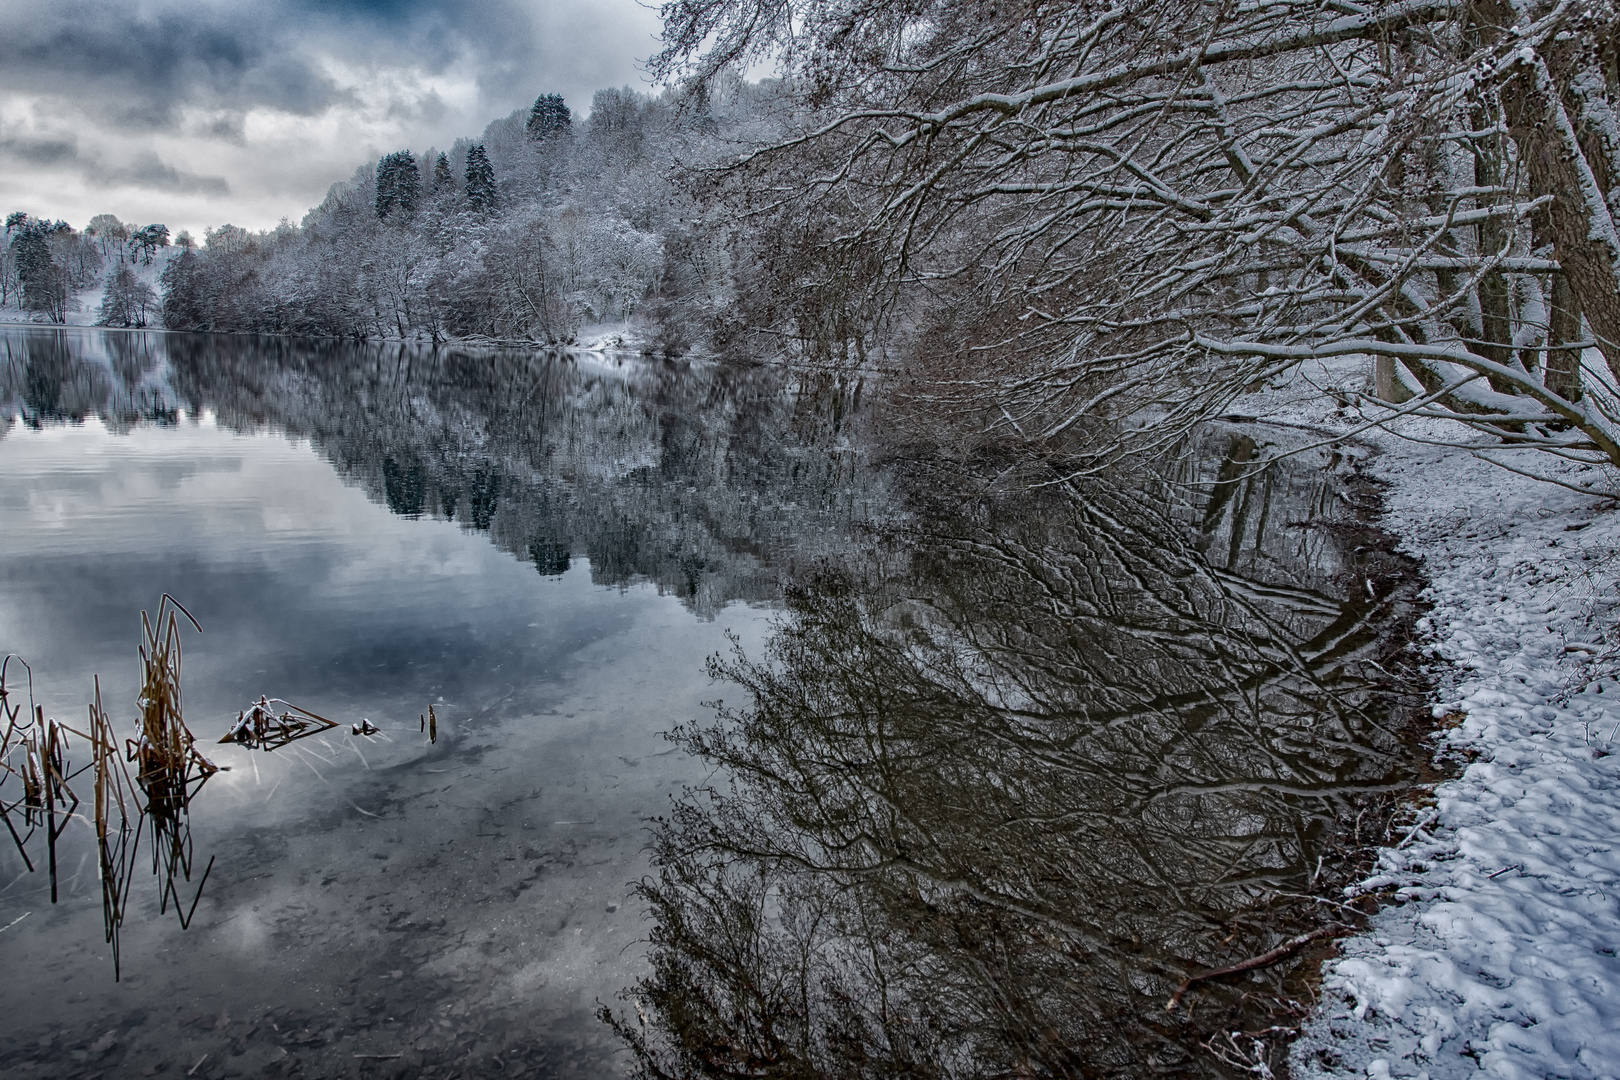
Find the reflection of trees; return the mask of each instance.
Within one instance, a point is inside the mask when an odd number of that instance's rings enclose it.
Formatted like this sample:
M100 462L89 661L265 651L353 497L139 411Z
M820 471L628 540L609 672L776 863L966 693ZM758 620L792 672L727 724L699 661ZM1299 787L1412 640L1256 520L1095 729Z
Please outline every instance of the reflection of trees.
M246 429L268 423L308 439L349 479L397 514L454 519L545 574L561 573L574 553L589 557L593 579L608 585L649 578L703 612L733 600L775 598L778 555L853 514L852 453L809 452L806 436L826 424L812 409L821 396L795 395L778 375L760 370L631 362L615 368L552 353L176 335L169 338L171 376L177 393L194 408L212 408L226 426Z
M391 457L384 457L382 464L382 471L385 499L388 509L396 514L407 517L416 517L421 515L426 505L426 486L420 465L401 467Z
M1279 941L1278 927L1313 918L1310 901L1278 897L1322 886L1337 870L1326 840L1346 807L1401 780L1394 739L1372 717L1372 687L1357 676L1375 628L1392 617L1392 600L1341 603L1301 586L1249 580L1208 567L1169 519L1143 510L1145 490L1114 491L1101 484L1063 496L996 498L944 494L918 525L851 570L822 569L797 585L764 661L716 658L713 672L748 692L748 706L721 708L717 723L680 728L676 739L731 777L727 788L684 799L655 834L658 875L643 886L655 917L653 973L634 993L652 1008L649 1028L620 1020L648 1075L895 1076L1070 1076L1219 1073L1222 1066L1195 1048L1201 1033L1256 1025L1252 995L1279 993L1279 973L1197 990L1190 1019L1163 1006L1186 974L1259 953Z
M51 423L76 423L97 415L116 431L139 422L173 423L175 416L172 404L144 380L162 358L153 347L154 336L114 334L88 336L71 331L37 328L14 328L0 336L0 424L19 414L25 424L35 427ZM93 340L95 348L87 350L86 345Z
M843 424L848 387L795 387L766 370L631 362L616 368L554 354L243 336L29 333L3 337L15 358L3 373L0 401L37 422L100 415L123 426L146 414L174 417L177 406L214 412L226 427L249 431L269 425L310 440L346 479L400 516L453 519L548 575L564 571L574 554L589 557L594 580L610 585L648 579L706 613L733 599L770 600L777 594L776 560L820 533L844 534L862 496L851 451L814 450L815 436Z

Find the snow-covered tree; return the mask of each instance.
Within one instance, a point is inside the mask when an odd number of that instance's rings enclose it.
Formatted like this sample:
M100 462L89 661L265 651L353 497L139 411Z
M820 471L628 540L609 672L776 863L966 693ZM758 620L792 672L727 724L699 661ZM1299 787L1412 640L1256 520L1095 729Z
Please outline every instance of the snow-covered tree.
M111 214L99 214L92 217L85 230L86 235L93 236L101 247L103 256L108 262L114 259L123 262L127 254L126 245L131 235L130 227Z
M389 200L399 157L361 166L296 226L258 235L231 228L210 230L208 244L166 278L165 322L173 328L299 332L433 338L484 335L559 343L571 340L582 323L601 320L679 321L680 333L645 335L676 351L700 342L732 290L710 276L728 278L734 268L725 258L689 258L725 250L738 223L719 210L698 207L670 177L670 161L711 159L721 143L694 130L678 95L652 97L621 89L600 95L601 115L569 138L530 139L527 108L491 122L478 140L459 140L444 154L421 158L416 167L434 176L433 187L411 215L395 213ZM685 237L681 272L667 275L665 233L679 221ZM688 288L703 291L695 316L679 306ZM376 214L379 190L391 209L385 221ZM465 176L465 198L455 192L457 175ZM755 106L740 99L733 103L743 115ZM656 291L659 303L648 309L646 299Z
M157 250L170 245L170 234L167 225L158 223L147 225L133 231L130 236L129 242L134 249L141 254L144 264L150 265Z
M205 230L205 245L209 251L224 254L235 254L250 250L254 245L255 239L252 233L244 228L227 223L216 228Z
M396 209L406 216L414 213L420 199L422 186L420 169L413 154L407 149L383 156L376 168L375 212L378 219L385 219Z
M626 220L597 217L592 221L584 238L583 267L591 303L589 314L596 319L623 319L634 315L639 303L656 285L663 262L663 245L658 236L636 230Z
M50 322L65 323L72 290L75 284L72 260L58 257L76 252L79 239L65 222L29 218L25 215L14 214L15 234L9 245L23 309L42 313Z
M1049 443L1096 435L1074 458L1079 469L1126 451L1161 446L1306 359L1355 354L1379 355L1386 389L1404 411L1457 418L1487 434L1479 450L1506 442L1620 465L1620 239L1620 144L1615 123L1615 2L1396 0L1325 6L1312 0L1219 7L1179 0L1130 0L1106 6L984 4L967 0L870 5L837 0L676 0L665 6L667 48L652 70L704 91L734 65L774 58L811 105L788 138L764 141L738 164L733 191L757 216L789 225L764 289L797 278L830 303L845 295L877 306L848 323L849 332L869 333L879 312L920 347L915 358L960 400L1014 431ZM1583 318L1600 361L1581 364Z
M466 157L465 180L467 201L475 214L489 214L496 208L497 192L494 173L483 144L477 144L468 149Z
M568 130L572 121L571 113L562 96L557 94L546 94L538 97L530 110L526 125L526 131L530 139L542 140Z
M98 317L98 325L118 327L145 327L152 315L159 310L158 297L152 286L140 280L128 264L120 262L108 277Z
M447 155L440 151L435 160L432 179L432 192L436 197L454 193L454 179Z

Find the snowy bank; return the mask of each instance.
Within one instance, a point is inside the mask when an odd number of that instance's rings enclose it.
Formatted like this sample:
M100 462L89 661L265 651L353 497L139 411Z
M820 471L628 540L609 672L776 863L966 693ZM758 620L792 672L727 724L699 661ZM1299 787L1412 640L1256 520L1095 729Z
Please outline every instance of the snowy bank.
M1432 610L1419 627L1438 682L1436 749L1453 763L1452 778L1436 786L1401 847L1381 851L1375 875L1354 889L1376 894L1385 903L1366 932L1342 942L1338 957L1326 963L1323 998L1290 1058L1296 1077L1620 1078L1620 718L1614 625L1620 561L1620 516L1606 503L1500 469L1459 451L1374 433L1371 473L1388 482L1384 524L1424 566ZM1407 433L1427 438L1460 437L1429 421L1412 423ZM1598 473L1569 465L1565 478L1591 483ZM1307 418L1347 430L1345 413ZM1328 380L1354 390L1342 369Z

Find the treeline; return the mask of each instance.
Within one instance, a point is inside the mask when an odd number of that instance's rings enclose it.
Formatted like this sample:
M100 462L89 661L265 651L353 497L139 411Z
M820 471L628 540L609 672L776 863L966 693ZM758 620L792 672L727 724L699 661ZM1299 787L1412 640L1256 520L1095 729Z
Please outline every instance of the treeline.
M717 159L727 144L726 132L757 124L779 91L730 79L696 101L691 95L652 97L625 88L597 92L587 120L577 120L561 97L552 94L488 126L478 141L464 139L442 152L397 151L360 168L299 223L254 233L229 224L207 232L202 245L173 259L163 274L162 322L170 329L433 339L484 337L570 344L587 328L628 324L657 351L678 355L699 338L711 338L730 308L732 245L719 210L701 205L673 175L677 167Z

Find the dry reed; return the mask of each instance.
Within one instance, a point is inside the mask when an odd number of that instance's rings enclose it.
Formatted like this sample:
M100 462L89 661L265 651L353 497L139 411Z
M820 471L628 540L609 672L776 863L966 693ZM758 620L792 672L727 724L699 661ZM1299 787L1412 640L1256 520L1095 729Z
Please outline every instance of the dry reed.
M164 593L155 620L142 611L142 686L136 702L140 713L138 737L125 740L122 754L96 676L87 731L81 732L48 717L33 698L32 671L18 656L0 659L0 815L29 873L37 869L29 848L38 834L44 837L53 904L58 900L57 843L81 804L70 783L88 769L94 773L93 828L97 843L106 940L113 952L115 979L121 979L120 933L142 836L150 836L153 874L160 880L160 913L173 903L182 928L189 928L214 862L210 857L188 906L182 902L178 883L192 880L194 849L190 826L190 805L207 780L221 769L200 753L181 710L181 615L200 633L202 628L187 609ZM268 751L334 728L340 724L285 701L260 696L219 742ZM8 681L14 660L29 674L26 706ZM86 742L91 761L75 770L68 761L72 737ZM431 707L424 723L436 742L437 719ZM379 730L366 721L364 735Z

